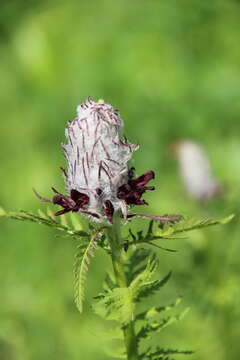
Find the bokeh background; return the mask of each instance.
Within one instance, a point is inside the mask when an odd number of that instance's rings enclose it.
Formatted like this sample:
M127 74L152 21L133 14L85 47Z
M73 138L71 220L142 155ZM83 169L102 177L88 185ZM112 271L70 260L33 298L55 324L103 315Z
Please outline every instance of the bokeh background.
M160 304L171 302L177 295L183 295L183 306L192 308L184 320L166 329L152 340L162 346L195 350L192 360L238 360L240 351L239 277L240 271L239 217L240 201L240 144L239 139L240 123L240 2L236 0L177 0L138 0L66 1L0 0L0 37L1 175L0 204L8 210L35 210L46 207L33 196L32 186L47 198L51 196L51 185L63 191L64 183L58 167L65 165L59 142L64 141L64 129L67 121L74 118L76 105L90 95L96 100L102 98L119 109L125 122L125 131L130 141L140 143L141 147L135 154L135 166L139 175L149 169L155 170L157 191L144 196L149 203L148 212L153 214L180 213L196 216L223 217L233 212L238 215L232 223L221 227L196 232L170 245L179 251L174 254L159 252L161 276L172 268L174 276L156 300ZM80 317L73 302L72 269L75 245L71 240L55 238L55 231L33 224L27 224L1 219L0 268L0 360L85 359L94 360L113 359L104 354L104 333L109 327L92 313L88 301L100 290L104 271L110 265L102 252L98 252L90 267L87 286L87 301L84 314ZM170 150L171 143L182 138L188 138L199 142L208 153L215 175L224 187L223 196L203 204L189 197L179 177L177 163Z

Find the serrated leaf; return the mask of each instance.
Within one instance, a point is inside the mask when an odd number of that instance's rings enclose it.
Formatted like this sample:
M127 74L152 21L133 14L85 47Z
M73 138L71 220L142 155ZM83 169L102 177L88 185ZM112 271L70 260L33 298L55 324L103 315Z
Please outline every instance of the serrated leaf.
M49 218L55 222L56 220L56 218L52 210L48 207L47 208L47 214Z
M146 268L147 261L151 256L152 252L148 249L141 247L136 247L129 250L131 251L132 249L132 253L130 253L130 256L126 265L126 274L128 279L128 283L129 283L139 274Z
M168 357L163 356L157 357L150 359L151 360L176 360L172 358L171 358L167 356Z
M94 305L94 309L97 314L109 320L115 320L119 322L123 325L125 325L131 321L132 321L134 316L135 304L133 300L133 294L130 288L124 287L120 288L115 288L111 291L106 292L103 296L99 298L98 302Z
M107 331L101 331L101 336L106 339L109 340L124 340L124 336L121 328L119 327L114 327L116 328L112 328Z
M166 283L171 274L168 274L163 280L150 281L156 270L158 265L157 256L154 254L148 261L146 266L144 270L140 273L133 279L128 287L118 288L112 288L108 285L108 289L102 294L98 298L98 302L95 306L95 312L103 317L107 318L110 320L116 320L124 325L128 323L134 319L134 313L137 301L148 294L152 293L157 290Z
M152 281L148 283L142 285L138 292L137 298L138 302L141 298L146 297L153 294L157 291L167 283L171 276L172 272L170 271L163 279L159 280Z
M67 218L65 214L62 214L60 217L60 221L61 225L68 227L68 225Z
M39 216L42 218L47 219L45 220L49 220L48 216L40 209L37 210Z
M51 218L50 213L46 214L42 211L38 211L38 215L22 210L18 212L6 212L4 209L0 208L0 216L18 220L23 221L28 221L36 223L45 225L56 229L60 231L65 233L65 235L75 238L79 239L79 237L88 237L91 235L83 231L76 231L72 228L59 222L60 221L56 218Z
M155 317L161 313L162 312L171 310L180 304L182 299L183 298L179 297L175 300L175 302L171 304L166 306L152 307L140 313L136 316L136 320L147 320L147 321Z
M184 233L188 231L207 228L207 227L217 225L221 225L225 224L229 222L233 219L235 215L233 214L228 216L221 219L205 218L201 219L193 218L182 217L181 220L173 224L167 223L158 225L158 228L155 230L153 227L156 223L150 222L150 223L145 236L144 236L142 231L135 234L129 230L130 236L128 240L130 245L135 245L143 243L149 244L158 247L153 241L159 239L171 239L180 238L175 235L180 233ZM174 252L173 249L164 248L161 246L163 250Z
M151 283L150 281L157 268L158 264L157 258L154 253L148 261L147 264L141 273L137 274L128 287L123 287L121 288L113 286L115 285L109 276L107 278L107 284L105 293L101 294L98 298L98 302L95 306L95 312L100 315L111 320L116 320L123 324L126 324L131 321L134 317L134 313L139 293L144 286ZM142 258L144 261L149 252L145 253L140 253L138 250L133 258L133 259L137 259Z
M113 290L116 286L116 284L114 280L113 279L112 274L111 276L108 272L105 277L104 284L104 288L106 291Z
M177 250L164 247L157 244L151 241L149 241L148 244L159 249L172 253L176 253L177 251Z
M219 220L219 223L222 224L226 224L232 220L235 216L235 214L232 214L224 218Z
M160 355L160 359L165 357L167 355L175 355L180 354L189 355L194 353L193 351L187 350L170 349L166 349L158 347L155 347L157 348L153 351L150 349L141 354L140 355L140 359L144 359L145 360L146 358L150 360L156 359L157 356L159 358Z
M81 243L78 245L76 254L75 258L74 269L74 295L76 305L81 314L83 310L83 303L85 296L85 287L86 277L90 260L93 257L95 248L97 247L96 239L96 235L93 235L90 241Z
M77 218L76 214L72 213L70 213L70 217L74 230L83 230L83 227L81 223L80 219Z
M171 236L181 232L191 231L193 230L206 228L210 226L216 225L225 224L229 222L233 219L235 215L234 216L233 214L221 219L203 218L205 219L188 218L184 219L177 223L173 225L168 229L164 232L163 232L161 228L158 234L157 232L157 236L159 234L164 237L167 236ZM170 234L169 232L170 229Z
M163 318L159 321L155 321L147 323L147 324L142 326L137 335L137 341L144 338L148 338L153 332L156 333L162 330L168 326L178 321L182 320L182 318L186 315L189 310L189 308L187 308L184 310L179 314L175 316L170 316L166 318Z
M129 287L131 288L135 295L138 294L140 288L146 284L150 282L150 281L157 269L158 265L158 260L156 254L153 253L151 257L148 261L146 266L144 270L137 275L132 281Z
M161 228L159 227L155 235L158 236L165 237L169 237L173 234L174 234L175 229L174 226L170 226L169 224L163 224L165 225Z
M105 293L100 294L97 298L98 302L94 307L97 314L110 320L116 320L124 325L128 323L134 319L134 313L136 305L136 302L140 300L141 298L153 293L162 287L168 280L170 276L170 273L165 277L161 280L151 281L151 279L156 271L158 264L157 258L155 254L153 254L147 263L144 270L140 273L133 279L128 287L117 288L113 288L111 281L106 289Z
M105 347L104 350L105 354L109 357L115 359L127 359L127 358L124 347L122 346L116 347L116 344L113 349L108 348L110 347Z
M0 208L0 217L3 216L7 216L7 214L5 210L1 207Z

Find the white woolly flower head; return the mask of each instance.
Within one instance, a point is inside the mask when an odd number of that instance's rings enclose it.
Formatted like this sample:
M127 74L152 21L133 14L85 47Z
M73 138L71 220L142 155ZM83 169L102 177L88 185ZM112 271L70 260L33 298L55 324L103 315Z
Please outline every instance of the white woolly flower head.
M70 195L72 190L88 196L88 204L85 197L85 204L78 209L94 216L95 219L104 220L108 215L109 208L113 207L115 212L120 209L124 212L125 205L123 201L117 197L118 188L127 181L128 171L128 163L138 146L134 144L130 144L126 139L122 137L123 123L117 110L102 100L95 102L90 98L85 102L81 103L77 108L77 118L68 124L65 133L68 140L68 144L62 144L67 161L66 184L67 190Z

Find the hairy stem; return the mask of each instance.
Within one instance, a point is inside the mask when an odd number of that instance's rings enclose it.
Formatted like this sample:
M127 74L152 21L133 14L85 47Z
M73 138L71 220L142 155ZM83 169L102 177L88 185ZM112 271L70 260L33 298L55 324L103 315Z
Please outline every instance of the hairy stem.
M128 287L126 275L124 269L124 264L122 244L120 228L120 224L118 219L114 219L114 223L111 228L108 229L108 236L111 249L111 254L113 267L116 280L116 284L120 287ZM123 327L124 339L125 344L126 348L127 358L129 360L138 360L137 344L134 326L134 321L132 321Z

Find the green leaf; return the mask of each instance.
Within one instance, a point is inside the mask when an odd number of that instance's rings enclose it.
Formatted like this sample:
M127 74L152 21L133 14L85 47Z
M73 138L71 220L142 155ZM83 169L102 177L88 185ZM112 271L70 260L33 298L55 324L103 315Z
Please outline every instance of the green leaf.
M0 208L0 218L1 216L4 217L2 216L7 216L5 211L1 206Z
M171 304L166 306L152 307L140 313L136 316L136 320L146 320L148 321L153 318L160 314L162 312L171 310L180 304L182 299L183 298L179 297L175 300L175 302Z
M146 297L153 294L157 291L167 283L171 276L172 272L170 271L163 279L150 282L143 285L138 292L137 299L138 301L142 298Z
M71 237L79 239L79 237L90 237L90 234L86 233L85 231L77 230L68 226L67 224L63 224L63 223L59 221L57 217L54 217L53 213L48 209L46 214L40 210L38 211L38 215L33 214L33 213L22 210L18 212L6 212L4 209L0 208L0 216L18 220L23 221L28 221L36 223L45 225L56 229Z
M78 231L83 229L83 227L80 220L82 218L78 215L80 214L72 213L72 212L68 215L70 215L70 218L72 225L75 230L79 230Z
M112 327L107 329L109 330L105 331L101 331L101 335L103 339L112 340L124 340L124 337L122 329L118 326L113 328Z
M128 287L116 288L110 277L107 277L107 284L105 292L95 298L99 300L94 307L97 314L110 320L116 320L125 325L134 319L134 313L136 306L136 302L150 294L152 294L163 286L168 280L170 276L170 273L161 280L151 281L151 279L156 271L158 264L157 258L155 254L153 254L142 272L140 273L133 279ZM136 256L140 255L139 251ZM145 260L145 253L143 259Z
M133 300L133 294L130 288L126 287L121 288L117 287L110 291L104 293L106 294L101 294L98 298L98 302L94 305L94 309L97 314L109 320L115 320L119 322L124 326L132 320L134 316L135 304Z
M130 237L129 235L128 241L129 245L135 246L144 243L151 245L170 252L176 252L176 250L167 248L160 246L152 241L160 239L176 239L182 238L176 235L183 233L194 230L203 229L215 225L221 225L226 224L232 220L235 215L233 214L228 216L221 219L216 219L208 218L200 219L183 217L177 222L173 224L165 223L160 225L156 222L150 221L149 225L145 235L144 235L142 231L135 234L130 230L129 231ZM156 231L153 227L158 224Z
M126 274L128 279L128 283L129 283L139 274L146 268L146 265L148 260L151 256L152 252L148 249L141 247L137 247L133 246L129 251L130 255L126 265Z
M171 358L167 356L168 357L163 356L157 357L150 359L151 360L176 360L172 358Z
M235 214L232 214L228 216L217 221L219 221L219 224L226 224L230 222L235 216Z
M60 223L64 226L68 227L68 225L67 218L65 214L62 214L60 217Z
M167 356L168 357L163 356L157 357L150 359L151 360L176 360L172 358L171 358Z
M47 214L50 220L56 221L56 218L52 210L48 207L47 208Z
M146 266L143 271L138 274L132 281L130 285L130 287L136 296L139 292L140 288L150 282L151 279L156 271L158 266L158 262L157 257L155 253L153 253L152 252L151 257L148 261Z
M125 359L127 360L127 356L126 355L124 346L120 346L116 347L116 343L114 347L114 348L105 347L104 350L105 354L110 358L117 359Z
M153 351L150 350L152 349L149 349L145 352L140 355L140 359L146 359L152 360L158 358L158 360L160 355L160 359L164 359L166 355L175 355L180 354L189 355L194 353L193 351L187 350L170 349L166 349L158 347L155 347L157 348Z
M111 274L107 273L105 277L104 284L104 288L106 291L113 290L116 286L116 284Z
M133 279L128 287L117 287L113 288L114 285L109 276L107 279L108 284L107 289L104 293L97 297L98 301L94 308L97 314L110 320L116 320L124 325L128 323L134 319L134 312L135 310L137 297L140 290L144 285L149 283L158 266L156 255L154 253L148 261L143 271L140 273ZM136 252L134 259L141 257L140 256L140 252ZM146 253L141 254L143 260L146 259Z
M97 247L96 238L96 234L91 237L90 243L86 241L84 242L79 244L77 248L76 257L75 255L74 272L74 291L75 297L74 295L76 305L81 314L82 313L83 307L83 303L85 295L85 285L87 272L91 257L93 257L95 248Z
M220 225L225 224L229 222L233 219L235 215L233 214L224 218L216 220L217 219L208 218L202 219L190 218L186 218L175 224L171 226L170 225L166 225L162 228L164 229L159 228L155 235L158 236L165 238L163 237L171 237L178 233L190 231L198 229L202 229L215 225Z
M39 217L43 218L47 220L49 220L49 217L40 209L37 210Z
M171 275L171 273L168 273L162 280L158 280L152 281L151 280L157 269L158 265L158 261L157 257L155 253L153 253L148 261L146 266L143 271L139 272L136 277L132 280L129 286L133 294L134 298L135 301L139 301L142 298L154 293L154 292L158 290L167 282Z
M172 253L176 253L177 251L178 250L163 247L151 241L149 241L148 244L162 250Z
M187 308L179 314L175 316L170 316L166 318L163 318L159 321L154 321L142 326L137 335L137 341L144 338L149 338L153 332L156 333L160 331L166 327L178 321L182 320L182 319L186 314L189 310L189 308Z

